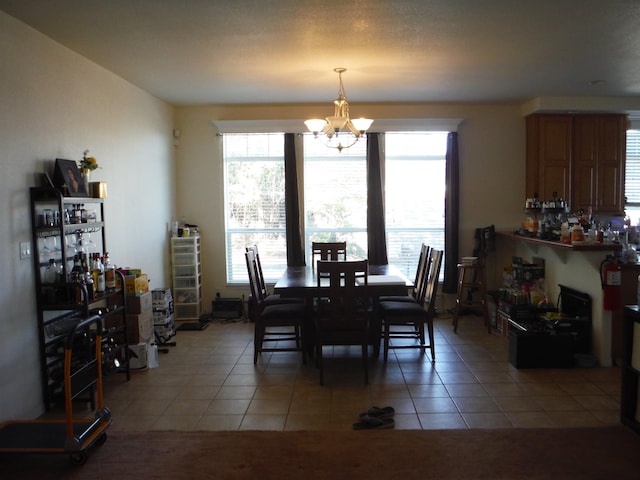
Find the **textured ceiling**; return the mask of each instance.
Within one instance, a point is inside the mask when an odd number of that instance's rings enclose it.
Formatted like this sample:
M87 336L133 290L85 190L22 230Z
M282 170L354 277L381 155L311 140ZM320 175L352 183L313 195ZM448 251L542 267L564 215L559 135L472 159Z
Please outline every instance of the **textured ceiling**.
M1 10L154 95L174 105L326 102L336 97L338 85L334 67L347 67L343 82L350 102L512 102L547 96L640 96L640 1L630 0L318 0L314 2L287 0L0 0Z

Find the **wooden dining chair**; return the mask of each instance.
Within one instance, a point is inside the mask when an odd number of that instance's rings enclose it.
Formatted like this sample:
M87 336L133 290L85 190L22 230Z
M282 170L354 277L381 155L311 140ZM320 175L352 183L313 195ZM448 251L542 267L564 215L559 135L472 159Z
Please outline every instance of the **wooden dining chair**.
M304 298L288 297L283 297L278 294L274 294L269 292L266 282L264 277L257 245L253 245L245 247L245 251L252 251L254 256L256 273L257 285L261 292L263 305L266 306L290 303L304 303ZM250 320L255 321L255 313L253 307L249 314Z
M389 295L378 297L378 302L387 301L397 301L416 302L419 294L423 286L423 282L426 281L426 277L428 268L428 259L429 261L431 247L430 247L423 243L421 246L416 272L414 279L414 286L410 293L406 295Z
M328 288L323 294L324 301L319 304L315 317L316 361L320 377L320 384L324 385L324 373L323 346L346 345L361 345L365 384L368 384L368 349L370 338L370 320L371 310L368 295L368 260L338 262L334 261L319 260L317 264L317 282L318 288L325 286L328 280Z
M346 241L342 242L312 242L312 265L315 266L318 260L347 260L346 245Z
M397 301L388 301L380 302L378 311L382 322L383 335L384 361L388 360L388 353L389 349L408 348L420 348L423 352L430 348L432 362L435 361L434 335L433 322L436 312L436 303L437 289L443 254L442 250L431 249L427 264L425 280L415 302ZM395 340L402 339L416 340L414 343L391 343ZM429 344L425 340L425 326L426 324L429 340Z
M303 363L306 363L306 358L304 340L304 330L307 317L307 310L305 304L301 302L266 305L257 275L258 268L253 250L247 250L245 256L250 286L250 299L254 313L254 364L256 364L259 356L262 352L279 352L296 351L302 353ZM273 347L265 347L265 343L273 344Z

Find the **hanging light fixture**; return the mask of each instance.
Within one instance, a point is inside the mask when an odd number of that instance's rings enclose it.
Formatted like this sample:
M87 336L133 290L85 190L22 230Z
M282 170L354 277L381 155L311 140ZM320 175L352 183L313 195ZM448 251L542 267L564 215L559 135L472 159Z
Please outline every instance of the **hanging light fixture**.
M350 119L349 112L349 105L345 93L342 78L342 73L346 72L346 68L335 68L334 72L338 73L339 79L339 87L338 98L334 102L334 115L321 119L309 119L304 122L310 132L312 132L317 139L320 134L326 135L325 144L330 147L336 148L341 152L344 148L348 148L354 145L366 132L373 122L373 120L364 118Z

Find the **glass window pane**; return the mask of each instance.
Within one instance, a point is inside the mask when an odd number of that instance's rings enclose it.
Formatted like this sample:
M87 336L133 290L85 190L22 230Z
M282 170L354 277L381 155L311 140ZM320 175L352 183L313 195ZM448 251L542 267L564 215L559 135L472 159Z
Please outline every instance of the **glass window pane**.
M359 141L353 146L340 152L333 148L326 147L320 138L315 138L311 135L304 135L304 186L306 258L311 259L310 248L312 241L347 241L347 259L367 258L366 210L367 206L366 175L366 141Z
M389 263L399 266L408 278L413 279L416 270L421 244L425 243L431 247L444 250L444 211L447 132L385 133L386 158L385 169L385 197L387 244L387 250ZM445 274L441 268L441 277Z
M257 244L259 248L261 262L266 280L273 281L279 277L286 266L286 226L284 198L284 134L225 134L223 138L224 171L225 185L225 216L227 280L229 283L248 282L244 253L246 246Z

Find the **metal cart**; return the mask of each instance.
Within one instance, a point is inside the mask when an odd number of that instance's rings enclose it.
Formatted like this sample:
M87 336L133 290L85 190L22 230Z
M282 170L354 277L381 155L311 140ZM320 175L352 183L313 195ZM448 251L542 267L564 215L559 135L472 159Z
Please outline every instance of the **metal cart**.
M92 447L103 444L107 437L106 431L112 423L110 410L103 406L102 364L101 359L102 321L100 316L94 315L79 322L67 335L65 340L64 357L65 419L18 421L10 421L0 425L0 453L63 453L69 455L73 465L84 465L88 459L87 450ZM72 404L72 351L75 338L82 332L88 331L93 324L97 324L95 331L95 358L97 407L94 421L73 419Z

